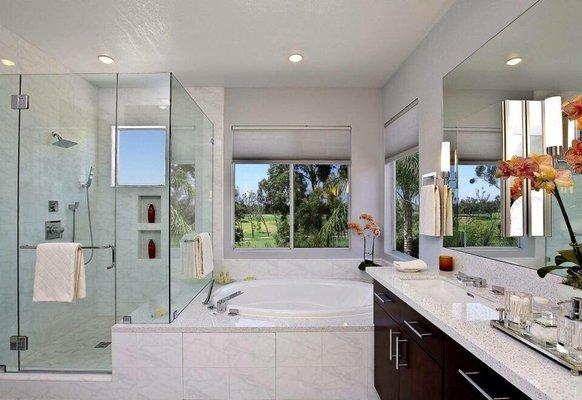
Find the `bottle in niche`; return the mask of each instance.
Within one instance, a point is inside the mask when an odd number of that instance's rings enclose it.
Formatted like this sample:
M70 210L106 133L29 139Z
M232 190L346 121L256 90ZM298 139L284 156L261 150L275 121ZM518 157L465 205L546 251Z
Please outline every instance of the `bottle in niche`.
M154 223L155 221L155 208L153 204L150 204L147 211L147 217L148 223Z
M156 258L156 245L152 238L150 239L148 243L148 255L149 259L153 259Z

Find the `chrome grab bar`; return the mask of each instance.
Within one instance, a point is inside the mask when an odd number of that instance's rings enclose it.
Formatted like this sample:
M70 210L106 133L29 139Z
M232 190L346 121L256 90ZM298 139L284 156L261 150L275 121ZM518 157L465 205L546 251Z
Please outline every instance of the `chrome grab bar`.
M85 250L104 249L111 249L111 263L107 268L108 270L114 268L116 264L116 249L115 245L111 244L107 244L109 245L91 246L81 246L81 249ZM37 248L37 245L22 245L18 247L21 249L33 250Z
M404 324L414 333L421 339L423 339L424 336L433 336L433 333L427 332L429 333L421 333L411 325L420 324L420 322L418 321L408 321L404 320Z
M379 294L374 292L374 296L383 304L387 303L391 303L395 302L393 300L389 298L384 294L385 298L384 299L381 295L383 294Z
M484 399L489 400L511 400L511 398L507 396L499 397L492 397L471 378L471 376L478 375L480 373L475 371L469 372L465 372L458 368L458 373L474 388L482 395Z

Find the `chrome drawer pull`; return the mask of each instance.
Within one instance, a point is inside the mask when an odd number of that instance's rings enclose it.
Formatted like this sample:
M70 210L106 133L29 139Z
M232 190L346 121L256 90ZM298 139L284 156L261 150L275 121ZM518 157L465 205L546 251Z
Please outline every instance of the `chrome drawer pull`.
M402 365L399 361L400 356L399 351L399 343L409 342L408 341L407 339L402 339L396 338L395 355L395 366L397 371L399 368L400 367L406 367L409 365L406 363L402 363Z
M476 383L471 377L473 375L477 375L480 373L478 372L465 372L460 369L458 369L458 373L474 388L482 395L484 399L489 400L511 400L511 398L507 396L499 397L493 397L491 396Z
M408 328L420 338L422 339L425 336L433 336L433 333L427 332L429 333L421 333L411 325L418 324L420 323L417 321L408 321L404 320L404 322Z
M377 298L382 304L387 303L393 303L394 301L387 297L385 296L387 295L383 294L374 293L375 298ZM381 296L383 295L384 297Z
M393 344L393 336L399 337L397 336L401 334L401 332L393 331L391 328L389 331L389 361L393 361L392 360L395 355L393 353L393 347L392 342Z

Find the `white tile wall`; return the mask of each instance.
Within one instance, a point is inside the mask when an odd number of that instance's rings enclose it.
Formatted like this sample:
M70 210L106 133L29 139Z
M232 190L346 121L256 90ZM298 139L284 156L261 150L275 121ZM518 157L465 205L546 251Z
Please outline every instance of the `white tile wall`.
M95 399L210 400L214 399L239 400L297 399L302 400L321 399L378 400L373 385L373 331L363 332L283 332L261 333L125 333L115 332L113 336L113 374L110 382L65 382L11 381L0 379L0 399Z

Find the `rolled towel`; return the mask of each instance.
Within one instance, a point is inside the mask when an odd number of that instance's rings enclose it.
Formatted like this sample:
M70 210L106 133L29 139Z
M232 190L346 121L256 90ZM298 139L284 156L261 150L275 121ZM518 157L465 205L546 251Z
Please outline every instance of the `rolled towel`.
M428 266L423 260L417 259L418 260L406 261L394 261L393 263L398 271L407 272L414 272L427 270Z

